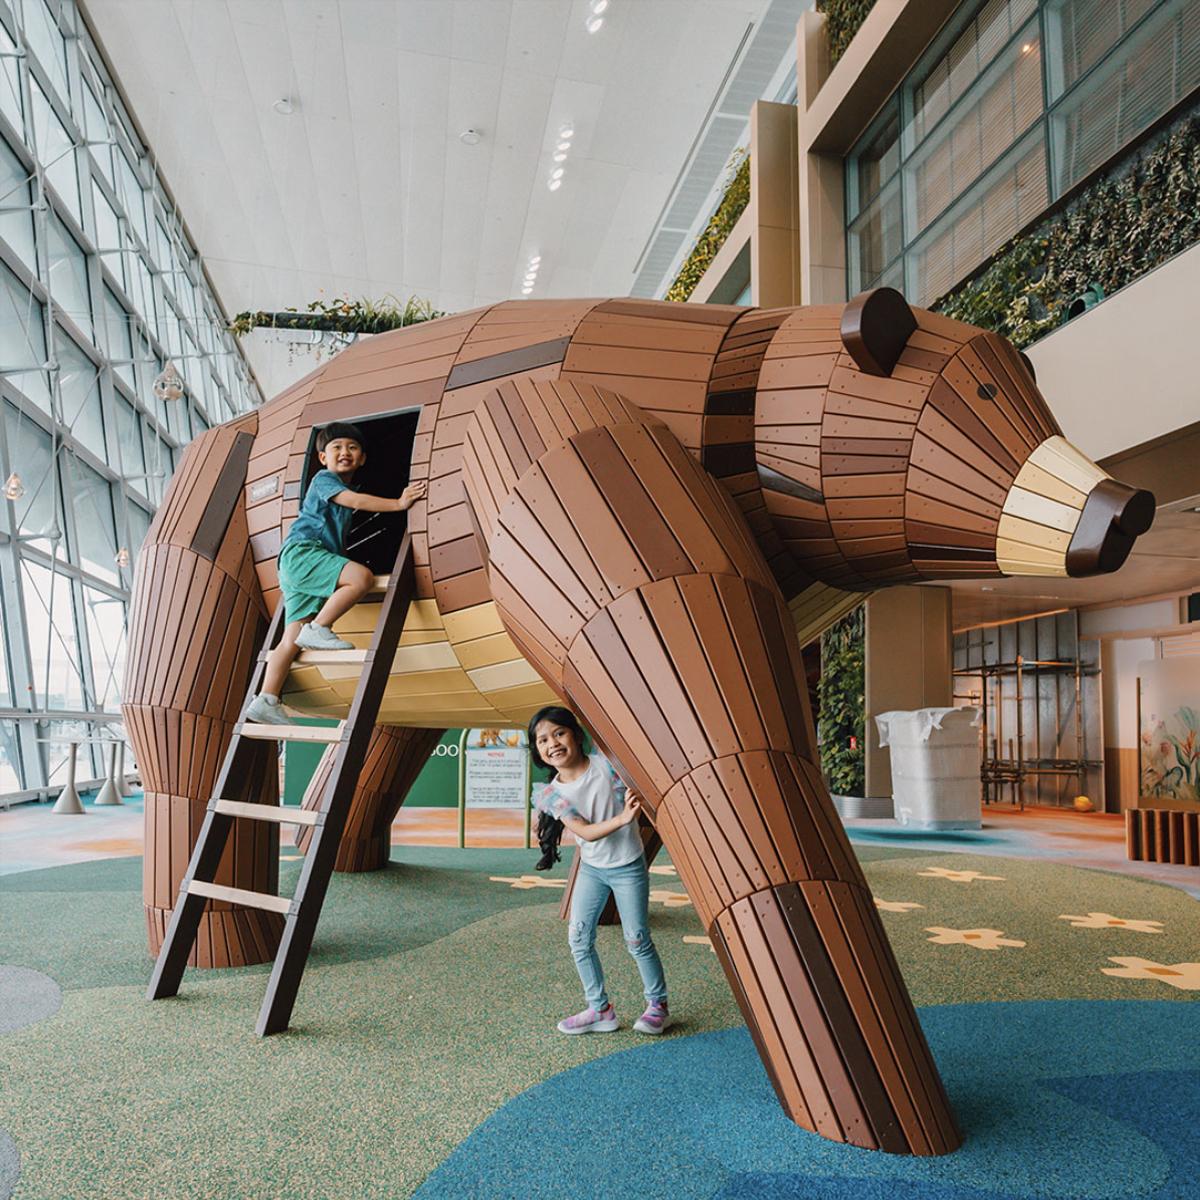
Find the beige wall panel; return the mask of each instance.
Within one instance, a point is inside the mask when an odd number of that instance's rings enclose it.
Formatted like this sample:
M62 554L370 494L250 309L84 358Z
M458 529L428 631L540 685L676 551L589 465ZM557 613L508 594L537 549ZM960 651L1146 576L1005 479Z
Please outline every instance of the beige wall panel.
M952 689L952 650L951 595L950 589L924 586L894 588L875 593L866 602L866 793L868 797L889 797L893 794L889 750L880 747L874 716L887 711L950 706Z

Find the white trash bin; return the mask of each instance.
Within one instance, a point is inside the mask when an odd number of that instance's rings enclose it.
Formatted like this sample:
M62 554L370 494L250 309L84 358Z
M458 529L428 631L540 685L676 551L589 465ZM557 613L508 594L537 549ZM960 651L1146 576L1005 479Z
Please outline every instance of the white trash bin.
M895 818L899 824L918 829L937 830L981 829L979 710L970 708L928 708L911 711L893 711L875 716L881 744L890 748Z

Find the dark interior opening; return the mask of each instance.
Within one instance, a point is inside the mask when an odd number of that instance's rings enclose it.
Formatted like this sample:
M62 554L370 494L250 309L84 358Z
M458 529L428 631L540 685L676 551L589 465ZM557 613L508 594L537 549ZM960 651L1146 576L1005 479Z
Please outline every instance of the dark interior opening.
M409 481L413 446L420 410L412 409L372 418L357 418L352 422L363 432L366 463L355 475L354 482L360 492L391 498L398 498ZM346 557L365 565L376 574L387 574L392 570L407 523L407 513L382 513L354 512L347 540ZM311 479L321 468L316 449L317 427L310 436L303 482L302 496Z

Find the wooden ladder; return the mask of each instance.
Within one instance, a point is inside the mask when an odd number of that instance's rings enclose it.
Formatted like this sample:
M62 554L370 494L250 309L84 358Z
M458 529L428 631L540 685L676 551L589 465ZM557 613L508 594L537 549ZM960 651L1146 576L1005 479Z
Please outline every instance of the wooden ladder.
M405 534L390 578L377 580L376 591L383 590L381 609L368 651L327 652L329 661L363 661L364 667L346 720L335 727L238 723L230 742L163 942L148 991L151 1001L177 994L207 899L217 899L285 914L285 926L255 1030L261 1037L287 1029L358 778L365 756L414 589L411 537ZM315 827L293 898L216 885L214 878L236 818ZM238 794L252 774L257 740L330 742L337 744L336 758L319 808L310 810L245 802L225 797ZM283 603L279 603L250 682L246 703L257 694L265 671L267 651L275 645L284 624Z

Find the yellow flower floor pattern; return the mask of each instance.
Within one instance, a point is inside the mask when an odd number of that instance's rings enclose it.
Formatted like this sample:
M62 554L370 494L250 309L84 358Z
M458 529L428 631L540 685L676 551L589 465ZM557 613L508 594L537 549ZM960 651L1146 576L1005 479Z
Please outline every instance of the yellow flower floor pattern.
M240 1200L407 1197L481 1122L519 1094L567 1069L642 1044L627 1028L606 1038L555 1038L553 1023L581 1003L558 906L570 855L541 884L517 889L532 864L531 852L396 847L390 870L333 880L289 1033L261 1040L252 1031L267 969L188 973L179 999L152 1004L143 999L151 965L145 951L138 859L120 859L0 878L0 963L42 971L62 987L63 1005L54 1016L0 1037L0 1125L20 1151L21 1175L13 1200L134 1200L154 1196ZM881 915L914 1000L920 1006L1031 1000L1152 1000L1186 1004L1200 1000L1200 906L1180 890L1123 876L1034 861L870 847L860 853L874 895L907 909ZM650 921L670 985L674 1026L662 1040L741 1026L740 1015L691 905L655 904ZM624 1019L641 1008L640 985L617 928L601 928L598 942L617 1009ZM929 927L960 931L995 930L1026 945L987 954L930 942ZM1060 916L1091 913L1158 924L1156 936L1127 926L1077 927ZM284 891L294 884L300 863L281 864Z

